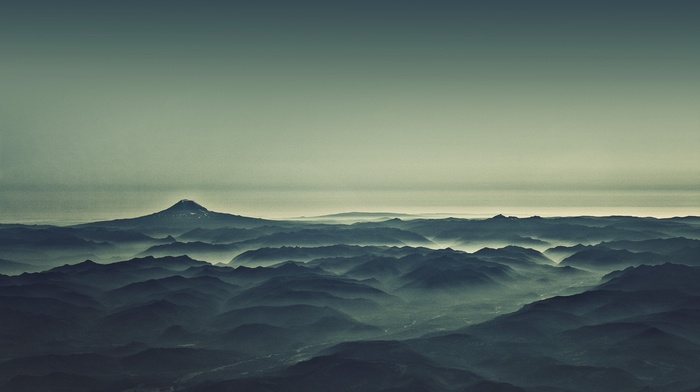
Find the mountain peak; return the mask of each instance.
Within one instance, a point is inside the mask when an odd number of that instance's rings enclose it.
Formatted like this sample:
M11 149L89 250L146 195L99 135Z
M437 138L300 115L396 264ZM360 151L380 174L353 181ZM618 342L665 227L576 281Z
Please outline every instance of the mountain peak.
M193 200L182 199L166 209L143 216L133 218L91 223L79 226L88 226L108 228L150 228L160 236L174 233L164 229L174 228L183 229L237 227L241 228L256 227L265 224L266 220L212 211L209 210ZM168 243L170 238L161 238L162 243Z
M176 211L199 212L207 212L208 210L204 207L192 200L186 199L182 199L166 210L164 211Z
M165 210L159 212L153 215L162 218L198 218L207 217L210 215L210 211L196 202L184 198Z

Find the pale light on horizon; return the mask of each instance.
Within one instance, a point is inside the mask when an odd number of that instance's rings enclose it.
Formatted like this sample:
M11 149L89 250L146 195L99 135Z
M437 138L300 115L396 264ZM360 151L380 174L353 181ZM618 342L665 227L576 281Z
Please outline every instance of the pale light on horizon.
M694 3L632 7L604 2L547 4L546 14L535 4L513 1L507 8L488 3L404 4L400 7L358 2L320 6L313 2L262 4L221 3L206 9L192 3L149 2L136 8L130 3L76 7L42 0L31 4L17 4L0 14L0 185L0 221L76 220L134 215L156 211L174 199L194 198L214 210L261 217L284 217L361 210L431 213L438 212L543 214L542 209L572 215L602 212L661 215L700 215L700 56L694 51L700 32Z

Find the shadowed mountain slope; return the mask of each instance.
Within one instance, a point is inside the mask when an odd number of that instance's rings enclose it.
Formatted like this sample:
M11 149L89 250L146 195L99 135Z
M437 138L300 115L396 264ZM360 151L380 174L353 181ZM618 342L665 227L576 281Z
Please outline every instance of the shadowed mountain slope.
M169 229L182 230L182 233L197 228L206 228L211 229L227 227L248 228L261 226L272 222L266 220L210 211L193 201L183 199L165 210L141 217L91 223L75 226L80 227L96 227L122 229L135 229L153 231Z
M555 392L642 391L686 392L700 389L700 246L700 220L694 217L663 219L616 216L607 217L519 218L499 215L486 219L376 219L376 215L331 216L315 221L270 221L211 211L185 199L168 209L141 217L67 227L0 224L0 270L14 275L0 275L0 391L19 391L305 391Z

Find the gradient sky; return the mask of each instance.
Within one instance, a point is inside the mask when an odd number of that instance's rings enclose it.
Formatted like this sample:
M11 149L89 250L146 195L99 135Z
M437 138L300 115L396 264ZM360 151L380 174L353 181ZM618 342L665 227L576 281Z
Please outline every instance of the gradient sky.
M295 216L355 210L459 213L700 215L700 1L346 1L27 1L5 2L0 17L0 222L70 220L133 216L162 209L182 198L191 198L214 210L257 216Z

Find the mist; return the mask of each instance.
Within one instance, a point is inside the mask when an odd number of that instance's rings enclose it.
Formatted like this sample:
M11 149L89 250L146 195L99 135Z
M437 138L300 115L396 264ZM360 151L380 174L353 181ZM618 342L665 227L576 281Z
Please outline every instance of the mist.
M532 217L521 218L499 214L488 218L428 218L404 213L380 218L371 213L351 213L307 219L265 219L217 212L191 200L181 200L167 209L141 216L64 226L0 224L0 307L7 321L0 336L6 349L0 357L0 385L7 391L33 389L58 390L80 385L94 391L115 391L139 387L200 391L228 389L321 390L332 388L382 391L388 385L410 388L424 384L437 391L506 387L516 390L559 389L589 391L611 388L653 388L679 392L700 384L691 368L700 361L694 348L700 341L696 306L700 220L694 217L658 219L628 216ZM658 370L653 363L671 363L673 372Z

